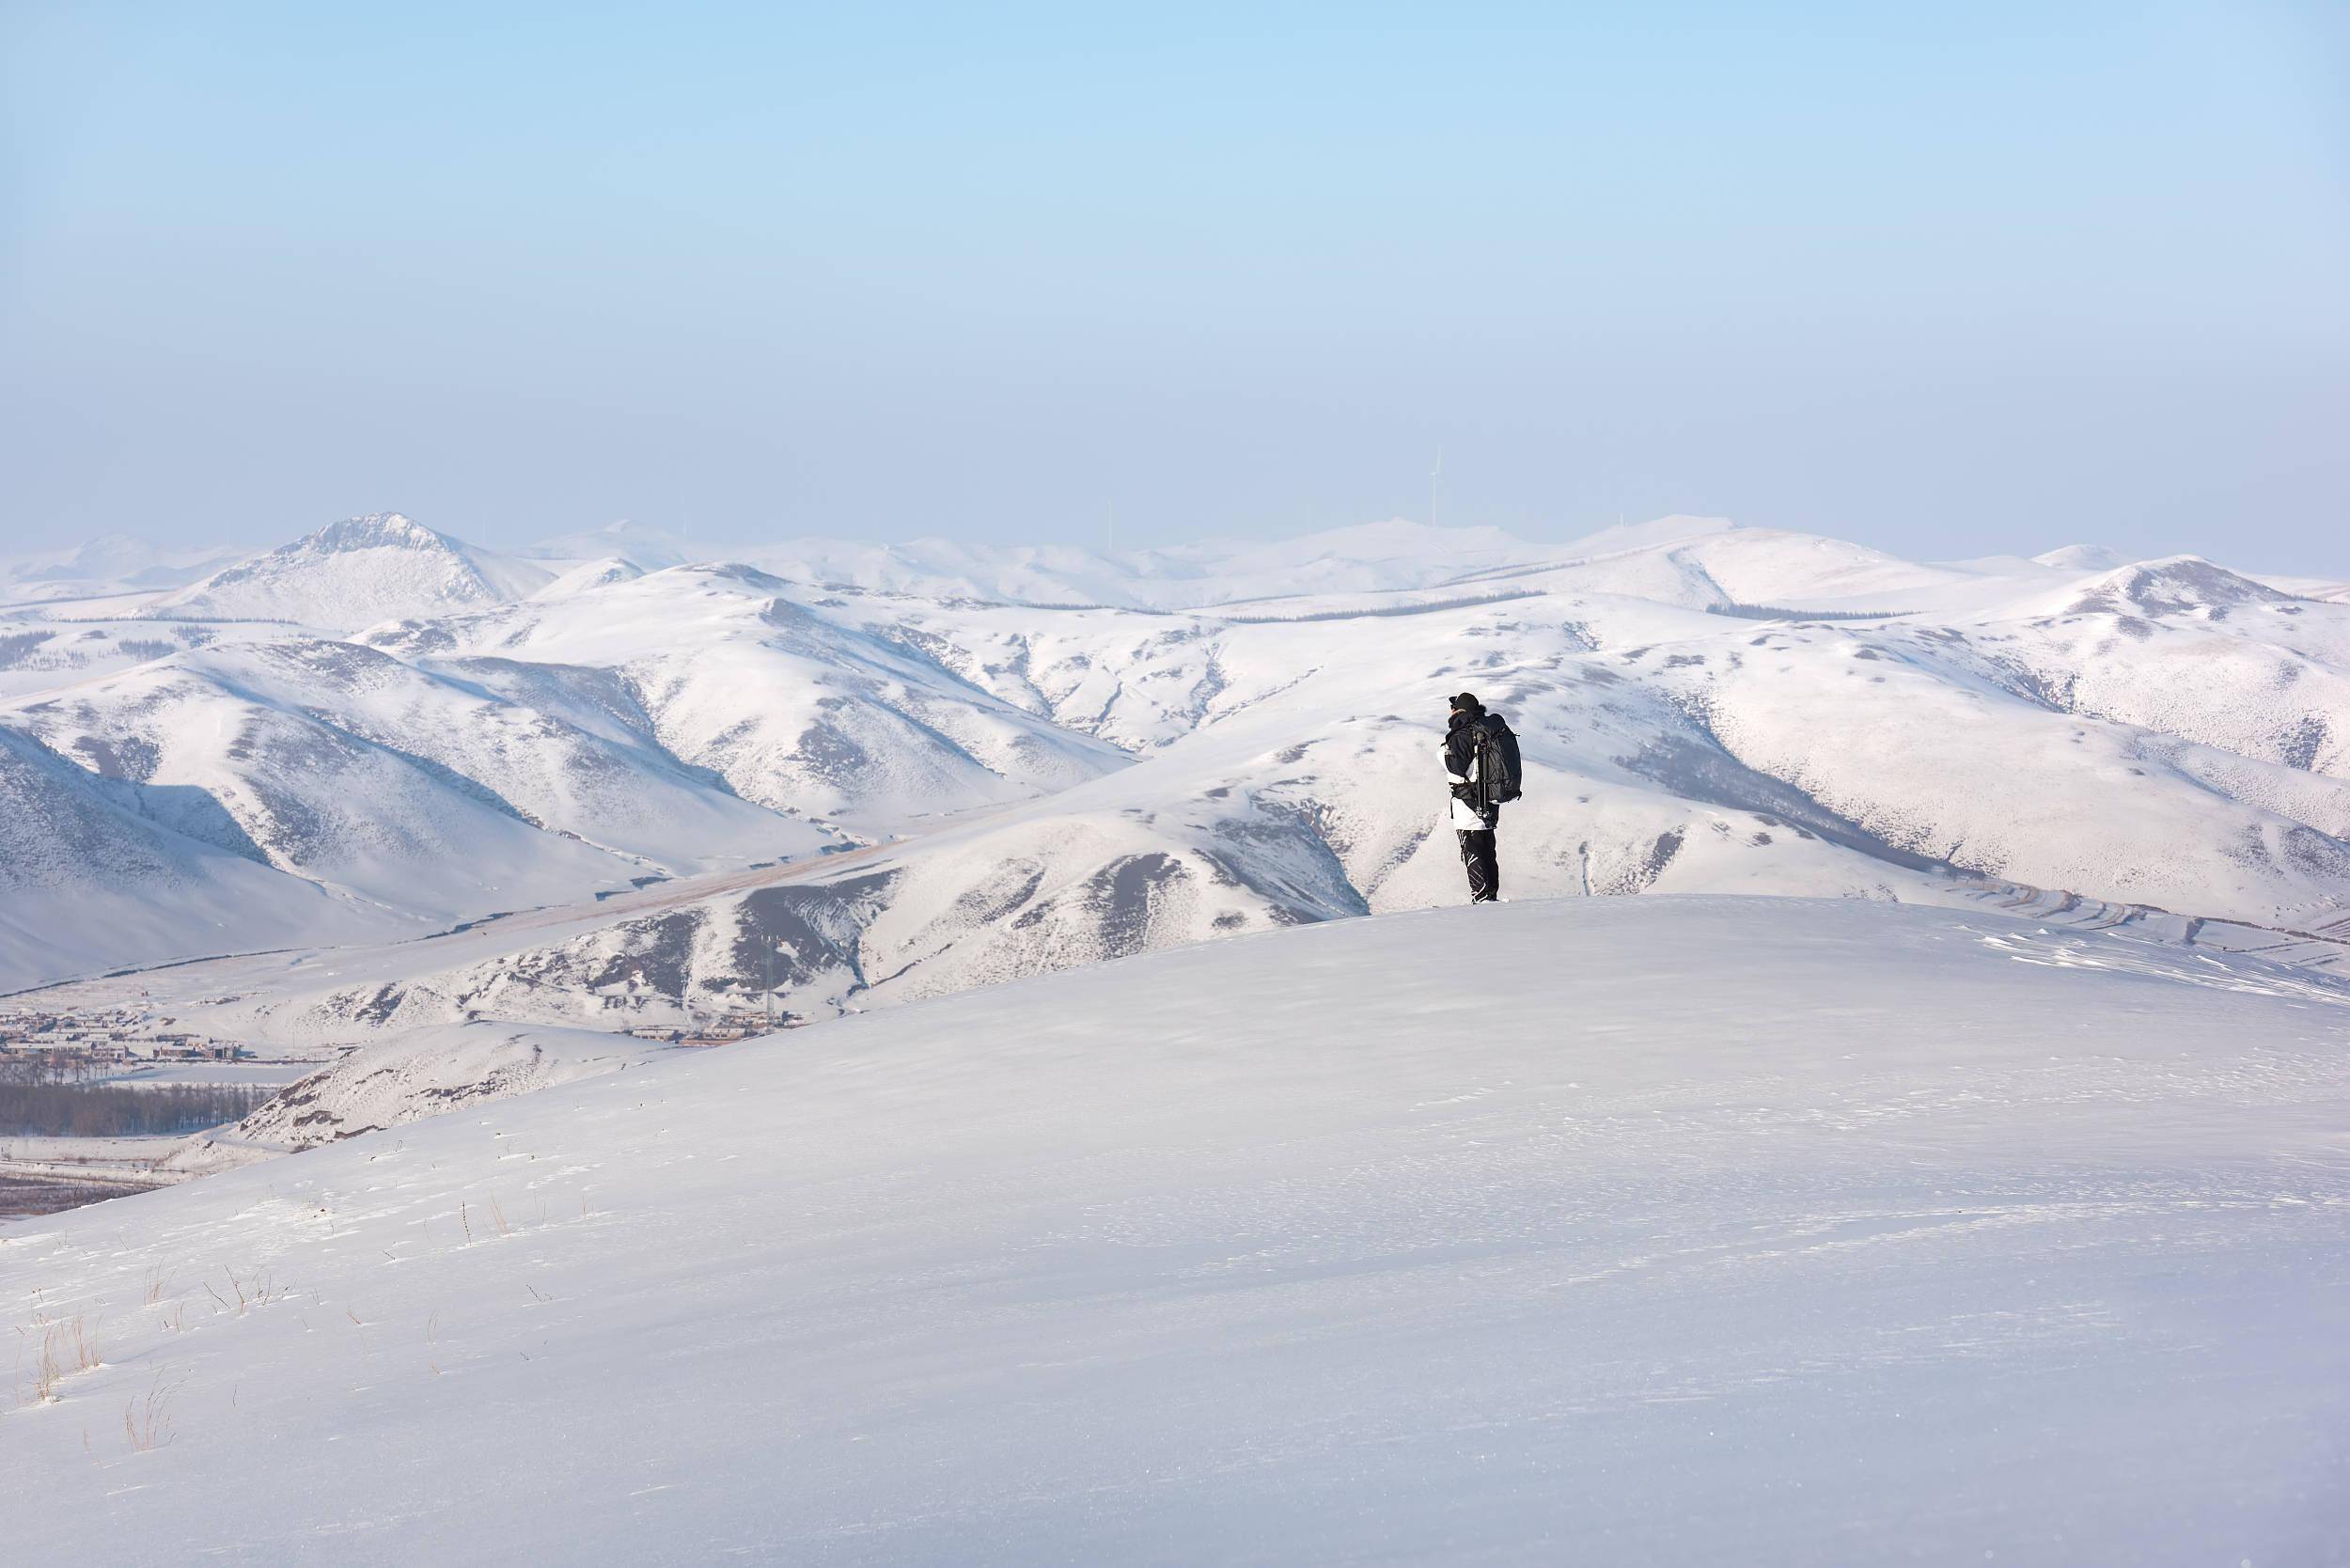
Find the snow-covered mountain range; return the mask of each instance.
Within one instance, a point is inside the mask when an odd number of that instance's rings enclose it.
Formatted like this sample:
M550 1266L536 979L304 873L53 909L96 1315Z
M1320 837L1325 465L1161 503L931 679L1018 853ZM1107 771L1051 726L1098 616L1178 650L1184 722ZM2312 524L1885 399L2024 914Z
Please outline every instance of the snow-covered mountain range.
M2350 604L2190 557L2117 564L2094 549L1931 565L1819 537L1673 517L1560 545L1395 522L1279 542L1131 554L798 541L699 561L678 541L630 526L498 554L385 513L340 524L179 587L11 608L0 624L0 753L11 799L0 986L290 947L337 949L334 963L225 984L239 959L167 972L194 996L237 994L222 1027L317 1040L485 1017L594 1027L677 1020L772 988L803 1019L1243 931L1450 902L1460 878L1432 759L1448 693L1470 688L1512 719L1528 758L1528 796L1504 822L1505 891L1520 896L1729 891L2032 903L2075 919L2155 923L2181 938L2327 964L2350 939Z

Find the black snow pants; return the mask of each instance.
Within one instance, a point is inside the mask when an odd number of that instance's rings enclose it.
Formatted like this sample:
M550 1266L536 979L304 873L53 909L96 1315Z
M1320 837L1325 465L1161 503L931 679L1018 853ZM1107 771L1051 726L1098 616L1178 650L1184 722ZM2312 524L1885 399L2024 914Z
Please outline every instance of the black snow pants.
M1498 872L1496 832L1489 828L1480 830L1457 830L1462 861L1466 870L1471 902L1496 902L1498 889Z

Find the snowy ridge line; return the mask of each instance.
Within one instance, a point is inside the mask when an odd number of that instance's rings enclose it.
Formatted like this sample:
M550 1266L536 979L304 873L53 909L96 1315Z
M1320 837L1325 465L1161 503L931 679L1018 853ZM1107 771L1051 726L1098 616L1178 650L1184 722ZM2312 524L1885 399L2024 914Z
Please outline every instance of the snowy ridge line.
M297 948L286 947L201 955L176 959L149 965L124 967L86 976L70 976L13 990L0 991L0 998L19 998L36 996L41 992L100 980L120 980L172 969L233 960L263 958L305 950Z
M1144 616L1175 617L1197 613L1192 611L1085 602L1050 602L989 598L968 595L949 595L932 599L902 589L869 587L853 583L818 581L795 577L784 572L769 573L777 583L834 595L848 595L875 600L922 599L948 609L1093 612L1105 611ZM680 568L711 571L745 564L720 557L702 561L679 563Z
M1887 610L1810 610L1773 605L1738 604L1704 605L1704 613L1756 621L1821 622L1854 621L1879 621L1899 619L1916 612Z
M1202 618L1237 625L1279 625L1379 617L1411 616L1476 607L1543 596L1538 590L1524 590L1472 597L1380 606L1333 609L1288 617L1235 616L1218 610L1198 612Z
M1528 575L1626 560L1676 548L1681 545L1736 526L1721 520L1687 518L1693 531L1684 536L1667 535L1653 541L1621 546L1604 551L1563 556L1554 559L1530 561L1476 570L1447 580L1443 587L1490 579Z

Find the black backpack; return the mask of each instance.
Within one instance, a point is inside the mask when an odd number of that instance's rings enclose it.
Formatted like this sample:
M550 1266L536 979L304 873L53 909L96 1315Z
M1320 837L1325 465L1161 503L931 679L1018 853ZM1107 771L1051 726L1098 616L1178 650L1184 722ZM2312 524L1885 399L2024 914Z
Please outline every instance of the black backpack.
M1522 768L1517 738L1498 714L1488 712L1477 723L1478 792L1484 805L1498 805L1521 799Z

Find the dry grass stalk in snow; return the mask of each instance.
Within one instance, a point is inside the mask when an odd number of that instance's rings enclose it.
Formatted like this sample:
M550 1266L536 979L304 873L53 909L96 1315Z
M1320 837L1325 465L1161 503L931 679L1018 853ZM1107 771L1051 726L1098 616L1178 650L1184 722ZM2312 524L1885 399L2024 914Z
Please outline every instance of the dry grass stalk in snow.
M94 1326L79 1314L69 1320L37 1319L31 1329L20 1328L18 1334L32 1360L25 1376L26 1403L38 1404L52 1403L58 1397L57 1389L66 1376L96 1369L102 1364Z
M126 1407L124 1425L131 1448L137 1452L150 1451L170 1442L175 1433L168 1407L175 1389L164 1388L160 1372L155 1382L143 1397L133 1399Z

